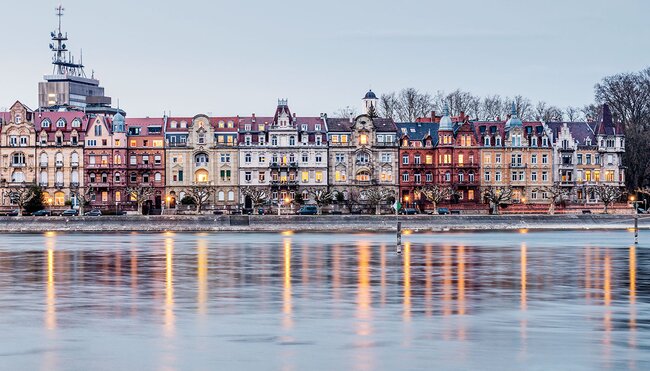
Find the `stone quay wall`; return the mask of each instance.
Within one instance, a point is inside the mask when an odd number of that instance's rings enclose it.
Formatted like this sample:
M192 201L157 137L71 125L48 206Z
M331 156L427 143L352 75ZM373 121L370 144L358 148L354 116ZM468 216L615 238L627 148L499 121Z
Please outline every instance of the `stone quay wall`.
M473 215L419 215L403 216L385 215L381 216L365 215L277 216L273 215L250 215L138 216L64 217L0 217L0 233L41 233L50 231L67 232L162 232L166 231L183 232L222 231L247 232L280 232L284 231L305 232L338 232L345 233L392 232L396 231L397 221L401 222L402 229L416 232L439 231L480 231L528 229L533 230L572 230L605 229L620 230L633 228L633 215L615 215L587 214L583 215ZM639 215L639 229L650 229L650 216Z

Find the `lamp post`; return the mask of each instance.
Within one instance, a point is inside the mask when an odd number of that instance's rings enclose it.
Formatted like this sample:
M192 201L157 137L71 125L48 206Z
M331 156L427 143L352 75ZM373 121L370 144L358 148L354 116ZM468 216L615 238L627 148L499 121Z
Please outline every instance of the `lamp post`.
M281 208L283 200L280 197L278 200L278 216L282 215L281 214Z
M409 197L407 194L405 197L404 195L405 207L408 208Z
M289 197L287 197L289 196L285 197L284 201L285 205L289 205L290 201L291 201Z

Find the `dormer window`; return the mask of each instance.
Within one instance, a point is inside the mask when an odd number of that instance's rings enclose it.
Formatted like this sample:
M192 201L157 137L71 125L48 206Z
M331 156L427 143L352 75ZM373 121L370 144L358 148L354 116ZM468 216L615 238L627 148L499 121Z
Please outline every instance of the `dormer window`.
M495 140L495 146L501 146L501 137L496 137Z
M245 145L249 146L250 144L251 146L251 139L252 139L250 135L247 135L245 138Z
M246 131L250 131L251 129L251 124L245 124L245 126L244 130Z
M59 119L61 120L58 120L56 124L57 128L62 128L66 126L66 124L64 120L63 119Z
M536 136L533 136L531 139L531 146L536 147L537 147L538 143L538 140Z
M321 145L322 143L322 136L320 135L318 135L314 138L316 138L316 143L317 145Z
M548 145L548 139L547 137L543 137L542 140L542 146L547 147Z
M301 130L303 131L307 131L308 129L308 128L307 124L302 124L301 126Z
M81 121L78 119L74 119L72 122L72 127L76 128L81 127Z
M234 128L234 122L232 121L228 121L227 124L227 128Z
M47 119L46 119L41 123L41 127L43 128L47 128L50 127L51 124L49 120Z
M185 121L181 121L180 126L182 128L187 128L187 122Z
M178 124L176 121L171 121L171 123L170 127L173 128L177 128Z
M489 147L491 145L490 142L490 138L491 137L488 136L484 137L484 146Z
M320 131L321 129L321 125L319 124L315 124L315 129L316 131Z
M225 126L225 122L223 121L219 121L218 124L218 128L224 128Z

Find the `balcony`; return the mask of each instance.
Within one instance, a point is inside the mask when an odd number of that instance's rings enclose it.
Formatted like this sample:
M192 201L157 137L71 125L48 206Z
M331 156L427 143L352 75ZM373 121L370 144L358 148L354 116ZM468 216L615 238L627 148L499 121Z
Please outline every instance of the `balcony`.
M106 182L92 182L92 181L88 183L89 188L90 187L97 188L108 188L110 185L110 183Z
M71 162L71 167L74 168L78 168L79 164L78 162Z
M86 168L93 169L103 168L107 168L109 167L109 163L90 163L86 165Z
M26 166L26 164L24 163L12 163L11 166L17 168L21 168Z
M48 166L48 162L46 161L41 161L40 163L40 167L43 168L47 168Z
M208 167L209 162L195 162L195 167Z
M510 166L510 168L519 169L525 169L527 166L527 164L523 163L511 163Z
M47 188L48 186L48 182L39 182L39 186L42 187Z
M139 184L138 182L138 186L143 187L153 187L153 183L151 182L140 182Z
M55 163L55 167L58 168L62 168L64 166L63 161L56 161Z
M60 189L64 187L64 183L62 182L55 182L55 188L56 188Z
M70 185L71 188L77 188L79 187L79 183L77 182L71 182Z
M187 147L187 143L177 142L168 142L167 145L169 147L173 147L171 148L178 147Z
M153 165L152 163L149 163L145 164L129 164L128 167L130 169L150 169L154 166Z
M279 163L275 162L270 164L270 168L273 169L287 168L290 169L296 168L298 167L298 163L296 162L281 162Z

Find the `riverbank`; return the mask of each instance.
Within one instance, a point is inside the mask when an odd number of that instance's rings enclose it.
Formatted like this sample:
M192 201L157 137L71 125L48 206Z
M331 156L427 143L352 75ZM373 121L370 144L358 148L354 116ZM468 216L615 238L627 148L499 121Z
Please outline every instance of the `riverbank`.
M369 215L276 216L266 215L220 215L180 216L113 216L91 217L0 217L0 233L23 233L27 232L40 233L49 231L66 232L161 232L168 231L185 232L218 231L251 232L279 232L283 231L306 232L395 232L397 217L388 215L379 216ZM416 215L398 217L403 229L415 232L440 231L479 231L502 230L582 230L597 229L620 230L633 228L633 215L590 215L501 215L497 216L485 215ZM650 216L639 215L639 229L650 229Z

